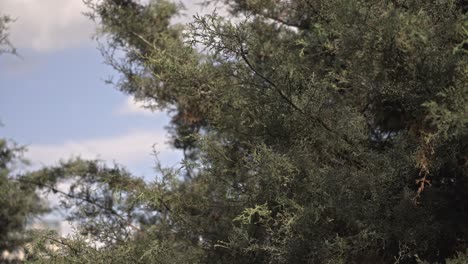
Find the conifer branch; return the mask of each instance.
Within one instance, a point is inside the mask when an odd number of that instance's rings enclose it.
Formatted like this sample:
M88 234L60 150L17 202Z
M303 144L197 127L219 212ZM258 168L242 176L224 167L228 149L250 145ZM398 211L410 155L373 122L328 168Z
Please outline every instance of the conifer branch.
M52 186L45 184L33 181L26 180L22 179L18 179L19 182L22 182L27 184L31 184L39 187L46 188L54 193L58 193L72 199L75 199L80 200L87 203L95 206L101 209L110 213L110 214L115 216L125 223L126 223L126 225L132 228L137 231L141 231L139 230L141 229L134 225L127 219L118 213L115 209L104 206L88 198L84 197L77 196L60 190Z

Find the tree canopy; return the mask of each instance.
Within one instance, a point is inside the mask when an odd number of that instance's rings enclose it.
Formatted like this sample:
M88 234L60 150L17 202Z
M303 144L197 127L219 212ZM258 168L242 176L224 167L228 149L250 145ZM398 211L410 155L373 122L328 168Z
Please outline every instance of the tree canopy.
M19 177L15 171L23 162L21 156L24 149L2 139L0 139L0 202L1 206L0 211L0 227L0 252L7 250L11 250L15 249L31 239L31 236L24 231L29 219L32 217L47 212L45 201L41 200L35 190L35 186L29 184L25 184L19 181Z
M465 1L362 0L226 0L217 2L224 4L232 16L224 18L215 12L206 16L196 16L194 22L187 25L172 25L171 20L180 13L181 7L164 0L149 1L146 5L130 0L86 1L91 10L88 15L97 22L104 60L121 74L115 87L152 107L172 112L173 145L184 151L183 169L156 167L156 181L145 182L132 176L119 166L109 167L97 161L74 160L21 176L22 181L52 192L57 192L56 183L65 180L73 182L68 192L63 192L63 205L72 210L69 219L78 223L81 232L74 237L39 236L35 249L28 255L31 261L47 263L52 257L56 262L137 263L466 263L468 235L468 161L467 144L468 24ZM44 243L55 244L59 249L50 250ZM99 247L93 247L87 240L99 242Z

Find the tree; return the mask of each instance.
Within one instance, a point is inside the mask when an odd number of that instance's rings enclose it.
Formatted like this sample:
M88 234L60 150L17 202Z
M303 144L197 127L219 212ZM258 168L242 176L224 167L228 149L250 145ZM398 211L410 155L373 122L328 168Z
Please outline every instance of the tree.
M174 111L172 126L175 145L187 150L184 179L177 170L159 168L160 179L156 182L118 185L120 172L99 173L95 169L90 175L88 166L78 172L60 168L29 175L31 181L48 179L54 182L61 178L92 175L93 182L81 181L81 187L100 185L95 201L104 202L108 191L125 191L123 204L128 196L133 205L150 218L132 217L130 223L137 228L119 241L110 241L100 250L85 246L65 246L59 260L125 263L131 262L190 263L386 263L451 262L464 261L468 238L467 155L467 120L468 34L466 10L462 1L383 1L331 0L257 1L243 0L223 1L239 22L233 22L216 14L196 18L189 26L171 25L170 21L178 12L178 6L162 0L143 5L135 1L106 0L99 2L88 1L92 17L99 23L101 38L108 41L103 53L107 62L122 74L116 88L147 103L148 107L157 107ZM94 206L106 220L101 222L115 230L115 215L106 213L102 205ZM71 203L84 200L65 193ZM74 245L81 240L66 240L63 244ZM123 182L134 181L128 174Z
M16 249L31 238L25 232L25 228L31 217L43 213L47 211L43 200L39 198L35 191L35 188L29 185L18 182L14 172L16 166L20 166L22 162L21 155L24 149L11 144L4 139L0 139L0 204L2 205L0 209L0 240L0 252Z

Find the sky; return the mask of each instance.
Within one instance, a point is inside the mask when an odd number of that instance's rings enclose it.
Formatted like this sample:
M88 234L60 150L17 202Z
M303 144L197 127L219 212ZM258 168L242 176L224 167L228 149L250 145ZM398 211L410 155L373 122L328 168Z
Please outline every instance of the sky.
M166 112L152 112L143 108L129 96L124 94L104 82L110 77L119 78L118 73L113 71L111 67L103 63L103 59L92 36L95 31L95 24L82 14L88 10L81 0L0 0L0 14L7 14L16 20L10 27L10 40L17 49L20 56L3 54L0 59L0 138L6 138L27 147L26 157L32 164L28 170L57 164L61 160L77 157L89 159L100 159L110 164L117 163L124 166L137 177L142 177L149 181L157 177L153 170L155 160L153 154L154 149L159 152L158 158L164 166L180 166L181 152L174 149L168 144L169 139L165 128L170 120ZM185 16L176 18L173 23L186 23L192 20L194 15L208 13L209 9L200 7L195 1L186 0L181 1L186 7ZM57 215L45 216L45 221L59 221L62 234L70 233L72 227ZM57 198L49 197L50 202L56 203Z
M182 156L180 152L172 148L168 143L169 139L165 127L170 123L167 114L163 112L151 112L143 108L130 97L104 82L109 77L119 78L118 74L105 64L92 35L95 31L95 24L82 14L88 10L81 0L0 0L0 12L11 16L16 20L10 27L10 40L18 50L20 56L4 55L0 56L0 120L3 125L0 129L0 137L7 138L27 147L28 151L25 155L32 163L32 168L56 164L59 160L78 156L92 159L96 158L121 164L137 176L150 179L154 176L153 169L154 164L153 145L159 153L159 158L165 166L177 166ZM184 0L186 16L177 18L176 22L189 22L194 14L208 12L192 1Z

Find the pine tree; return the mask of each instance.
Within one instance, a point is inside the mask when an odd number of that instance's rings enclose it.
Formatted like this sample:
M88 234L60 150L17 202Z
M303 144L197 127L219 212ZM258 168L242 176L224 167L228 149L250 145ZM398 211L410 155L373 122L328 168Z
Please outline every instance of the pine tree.
M0 138L0 202L1 206L0 211L0 252L7 250L11 251L17 249L22 246L31 238L25 230L27 224L31 218L47 211L44 201L38 197L34 187L28 184L24 184L19 181L16 171L24 162L21 157L22 153L24 149L6 141Z
M94 182L81 181L79 186L93 186L96 182L104 192L97 192L95 202L104 202L105 193L125 191L133 205L128 212L139 209L144 217L127 216L130 222L106 214L102 204L92 207L107 226L119 223L125 231L130 225L138 227L120 241L112 240L99 250L89 248L75 240L66 242L77 246L63 247L62 261L128 263L399 263L455 263L466 261L468 209L467 134L468 21L463 1L423 1L297 0L291 1L249 0L224 1L235 21L218 15L198 16L189 26L171 25L170 20L178 14L179 7L166 1L152 1L145 5L134 1L106 0L101 2L87 2L92 11L89 15L100 24L100 37L108 41L103 53L107 62L121 73L117 88L152 106L173 111L174 145L187 151L184 174L175 169L158 168L159 180L151 183L126 184L135 180L130 176L114 177L122 173L104 168L88 172L91 167L83 167L79 170L47 169L27 176L30 181L54 182L67 176L88 175ZM98 229L94 239L109 235L109 229ZM127 199L120 199L109 208L116 208ZM68 196L71 202L80 201L74 196Z

